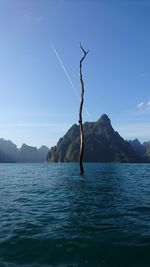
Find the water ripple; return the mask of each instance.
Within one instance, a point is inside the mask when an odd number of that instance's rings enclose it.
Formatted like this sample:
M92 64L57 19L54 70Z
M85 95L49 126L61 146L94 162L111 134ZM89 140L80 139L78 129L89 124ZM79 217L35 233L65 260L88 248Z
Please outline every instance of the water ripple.
M22 266L26 267L43 266L111 266L115 264L118 266L127 266L127 264L144 264L149 266L150 262L149 256L150 246L150 181L149 177L150 169L150 165L146 164L85 164L86 170L85 174L82 178L78 173L78 164L0 164L0 209L1 213L0 220L0 266L6 266L13 267Z

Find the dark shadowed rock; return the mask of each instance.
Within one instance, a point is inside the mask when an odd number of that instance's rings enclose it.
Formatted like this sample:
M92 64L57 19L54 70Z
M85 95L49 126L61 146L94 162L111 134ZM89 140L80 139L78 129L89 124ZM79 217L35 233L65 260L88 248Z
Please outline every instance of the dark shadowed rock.
M100 118L100 119L95 122L85 122L83 126L84 128L85 141L84 160L86 162L137 162L140 160L135 152L129 142L125 141L112 127L111 122L109 118L105 113ZM74 162L78 161L79 145L80 140L79 139L79 126L75 124L68 131L64 136L64 137L60 139L55 147L51 148L47 156L47 162Z
M129 140L129 142L131 145L133 149L138 156L143 157L145 155L147 148L147 146L140 143L140 142L137 138L133 140Z

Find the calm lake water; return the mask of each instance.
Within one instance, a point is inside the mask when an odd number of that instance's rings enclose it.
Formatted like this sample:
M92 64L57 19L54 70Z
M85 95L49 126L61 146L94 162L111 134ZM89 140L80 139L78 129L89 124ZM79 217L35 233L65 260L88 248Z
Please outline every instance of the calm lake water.
M79 266L101 266L150 266L150 164L85 164L86 171L84 177L80 177L77 164L0 164L0 267L11 266L9 267L29 266L33 267L64 266L72 267Z

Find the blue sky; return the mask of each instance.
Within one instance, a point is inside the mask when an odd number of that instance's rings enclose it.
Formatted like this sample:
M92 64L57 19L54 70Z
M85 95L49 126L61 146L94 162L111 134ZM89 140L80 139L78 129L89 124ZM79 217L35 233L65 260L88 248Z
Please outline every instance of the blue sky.
M82 55L79 45L80 40L84 47L90 50L83 67L83 72L85 83L85 102L86 110L83 117L85 121L95 121L104 113L108 114L114 127L124 138L131 139L137 137L142 141L150 139L150 125L149 121L150 109L150 0L139 0L109 0L79 0L0 0L0 137L11 140L19 146L24 142L30 145L39 146L43 144L50 146L56 144L58 140L72 124L77 123L78 117L79 99L75 93L80 94L79 71L79 61ZM52 47L55 48L71 80L70 82Z

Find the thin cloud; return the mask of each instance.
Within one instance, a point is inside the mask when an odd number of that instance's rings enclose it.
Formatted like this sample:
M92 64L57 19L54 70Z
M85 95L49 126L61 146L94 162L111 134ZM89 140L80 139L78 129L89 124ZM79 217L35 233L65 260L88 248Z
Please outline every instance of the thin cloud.
M144 102L141 102L137 104L137 108L140 108L144 106Z
M72 81L72 80L68 72L61 59L53 43L51 43L51 47L53 51L56 56L56 57L58 60L64 72L67 77L70 84L74 92L77 97L77 99L80 99L80 96L73 82ZM86 113L89 118L92 116L90 114L84 105L83 109Z
M142 101L139 103L138 103L136 107L137 107L137 109L143 112L146 111L150 111L150 98L149 100L143 101Z

